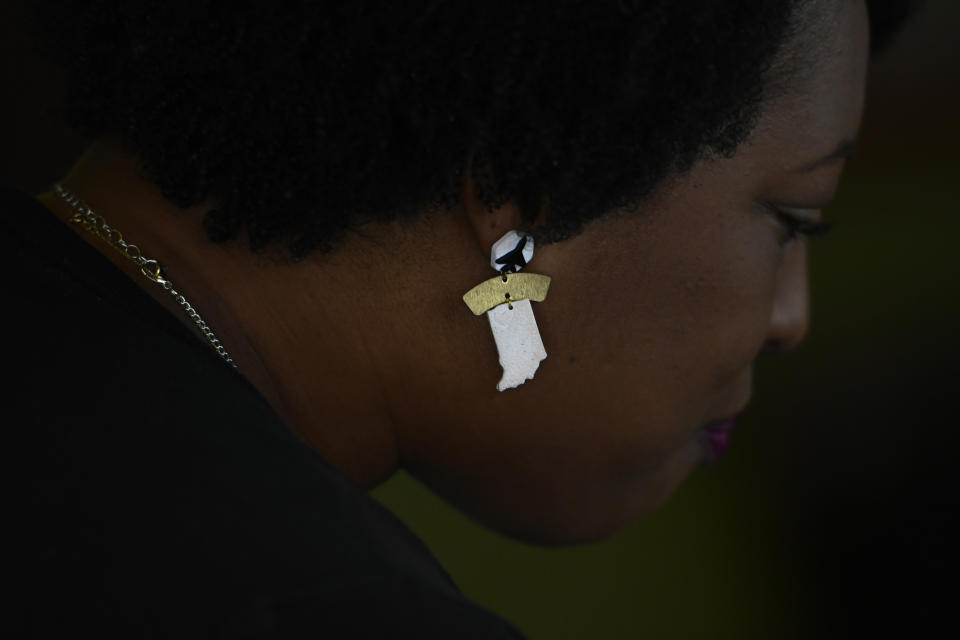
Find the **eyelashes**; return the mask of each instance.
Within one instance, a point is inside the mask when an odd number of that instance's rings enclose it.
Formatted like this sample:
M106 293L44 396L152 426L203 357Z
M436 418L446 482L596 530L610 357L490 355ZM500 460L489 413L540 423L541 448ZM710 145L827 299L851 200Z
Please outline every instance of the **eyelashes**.
M815 222L798 218L792 214L768 202L761 202L763 208L776 217L786 232L786 239L780 243L784 245L794 240L799 236L817 237L822 236L829 232L833 227L833 223L826 221Z
M784 225L787 231L788 241L792 241L800 235L816 237L825 235L833 228L833 224L827 221L815 222L799 220L783 212L778 210L777 215L780 220Z

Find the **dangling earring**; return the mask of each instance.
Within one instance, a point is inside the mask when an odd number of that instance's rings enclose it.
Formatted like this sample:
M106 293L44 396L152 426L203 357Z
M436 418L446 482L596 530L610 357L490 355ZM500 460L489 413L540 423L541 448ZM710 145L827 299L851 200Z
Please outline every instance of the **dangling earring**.
M518 273L533 257L534 241L532 236L512 229L492 245L490 265L500 274L475 286L463 296L463 300L475 315L486 313L495 339L503 375L497 386L498 391L516 387L533 377L540 363L547 355L535 319L530 301L544 302L551 280L549 276L530 273Z

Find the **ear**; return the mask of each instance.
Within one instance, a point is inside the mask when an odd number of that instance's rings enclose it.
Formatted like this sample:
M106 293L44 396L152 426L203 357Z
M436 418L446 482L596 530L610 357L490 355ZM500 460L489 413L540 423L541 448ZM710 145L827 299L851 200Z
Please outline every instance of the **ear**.
M516 202L512 199L500 207L492 210L488 209L477 197L475 181L469 169L464 174L461 192L461 207L476 238L478 247L482 255L489 259L491 246L505 234L512 229L523 229L529 231L530 225L523 220ZM534 226L540 222L544 213L541 209L540 214L535 222Z

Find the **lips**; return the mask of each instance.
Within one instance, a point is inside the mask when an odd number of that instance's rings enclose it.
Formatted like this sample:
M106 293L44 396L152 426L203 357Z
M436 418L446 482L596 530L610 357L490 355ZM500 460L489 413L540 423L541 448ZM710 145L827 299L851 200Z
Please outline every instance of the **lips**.
M732 417L708 423L703 427L701 439L705 454L705 458L707 462L717 462L727 448L729 443L730 434L739 416L739 414Z

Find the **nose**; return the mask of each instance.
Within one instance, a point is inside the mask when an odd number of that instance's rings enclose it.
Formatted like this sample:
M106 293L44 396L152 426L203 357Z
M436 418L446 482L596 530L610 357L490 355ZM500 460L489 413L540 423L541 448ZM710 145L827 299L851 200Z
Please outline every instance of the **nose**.
M762 351L775 353L793 350L801 344L807 332L809 324L809 299L807 275L807 251L805 239L801 237L788 245L777 277L768 334Z

